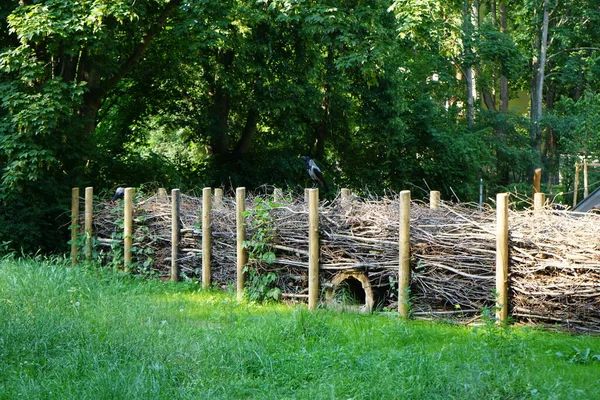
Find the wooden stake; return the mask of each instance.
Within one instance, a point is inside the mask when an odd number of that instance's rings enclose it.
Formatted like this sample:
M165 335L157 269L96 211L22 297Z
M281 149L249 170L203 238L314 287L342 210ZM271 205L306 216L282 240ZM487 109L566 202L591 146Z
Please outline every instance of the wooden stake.
M244 220L245 204L246 191L245 187L240 187L236 189L236 217L237 239L237 298L242 300L245 281L244 268L247 262L247 252L242 243L246 240L246 232Z
M223 189L221 188L215 188L214 191L214 208L220 208L222 204L223 196Z
M544 209L545 201L545 193L535 193L534 196L534 211L540 211Z
M542 170L543 169L539 168L534 171L533 184L534 195L536 193L542 192L541 191L541 178Z
M165 202L169 202L168 201L167 191L166 188L159 188L157 193L159 198Z
M180 209L181 195L179 189L173 189L171 192L171 221L172 219L171 228L171 281L175 282L179 280L179 266L178 262L179 256L180 228Z
M93 187L86 187L85 192L85 233L86 237L85 242L85 256L87 261L91 261L92 251L92 245L93 223Z
M578 196L579 176L579 171L580 167L578 162L575 163L575 168L574 187L573 204L573 208L575 208L577 204Z
M410 190L405 190L400 192L400 208L399 217L400 221L399 236L399 266L398 289L398 307L399 315L405 318L409 316L410 301L409 297L410 281Z
M439 209L439 207L441 195L439 191L431 191L430 194L430 208L433 209Z
M273 192L273 199L275 203L281 203L283 200L283 194L281 189L277 188L275 188Z
M319 191L316 189L308 189L309 201L309 278L308 287L309 291L308 308L310 311L315 310L318 304L319 294L319 217L318 213Z
M202 230L202 287L205 288L209 287L211 283L211 187L207 187L203 189L203 207Z
M132 188L125 188L124 193L124 272L130 272L131 268L132 260L133 234L133 192Z
M508 193L499 193L497 196L497 225L496 248L496 318L499 322L504 323L508 320L508 270L509 266L508 243Z
M72 188L71 205L71 263L74 267L77 263L77 255L78 251L77 246L77 241L79 222L79 187L75 188Z
M588 165L587 160L588 159L584 158L583 163L583 172L584 186L584 190L583 197L584 199L588 197L589 196L588 181Z
M349 205L351 197L351 193L350 189L346 188L342 188L340 191L340 195L342 208L346 208Z

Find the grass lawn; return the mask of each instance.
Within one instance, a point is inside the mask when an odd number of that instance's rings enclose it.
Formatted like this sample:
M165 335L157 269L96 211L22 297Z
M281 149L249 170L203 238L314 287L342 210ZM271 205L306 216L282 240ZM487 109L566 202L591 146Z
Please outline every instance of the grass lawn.
M258 305L237 302L233 294L199 290L198 286L185 283L175 284L141 280L85 268L68 268L63 261L0 260L0 399L431 399L600 399L600 337L579 336L519 328L477 328L404 320L395 316L363 315L322 310L310 314L304 306Z

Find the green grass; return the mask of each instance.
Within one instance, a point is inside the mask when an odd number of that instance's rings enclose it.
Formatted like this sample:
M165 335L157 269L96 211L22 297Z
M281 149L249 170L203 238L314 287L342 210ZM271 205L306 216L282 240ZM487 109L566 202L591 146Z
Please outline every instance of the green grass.
M599 399L600 393L600 338L538 331L533 329L470 328L414 321L379 315L342 314L323 310L311 313L301 306L239 304L231 294L200 290L192 284L172 284L118 276L91 269L69 268L60 262L6 259L0 262L0 399L394 399L399 398L422 399Z

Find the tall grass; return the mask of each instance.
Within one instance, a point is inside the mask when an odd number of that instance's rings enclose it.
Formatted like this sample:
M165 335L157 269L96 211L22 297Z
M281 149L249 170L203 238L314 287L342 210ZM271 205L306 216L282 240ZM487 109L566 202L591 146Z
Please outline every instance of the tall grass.
M600 338L537 331L532 329L484 327L475 329L447 324L404 321L396 317L337 313L323 310L311 313L301 306L239 304L232 294L199 290L196 285L163 283L115 275L92 269L70 268L63 262L7 259L0 262L0 398L53 399L368 399L400 398L421 399L443 398L448 399L598 399L600 393Z

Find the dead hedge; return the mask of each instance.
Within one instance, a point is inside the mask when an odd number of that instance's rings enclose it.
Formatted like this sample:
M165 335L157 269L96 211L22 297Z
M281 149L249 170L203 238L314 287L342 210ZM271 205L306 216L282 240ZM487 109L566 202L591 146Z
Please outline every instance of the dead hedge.
M600 216L593 214L578 214L548 209L540 211L509 211L510 314L515 321L540 324L600 334ZM483 307L494 307L496 213L491 207L482 210L467 205L445 204L436 211L422 203L414 201L411 206L411 275L410 294L413 315L468 321L478 318ZM353 198L321 202L319 212L320 234L320 287L325 287L339 272L350 271L364 273L373 287L379 309L394 309L397 305L396 281L398 277L399 201L395 196L373 199ZM246 201L247 239L259 232L268 237L267 247L277 255L272 264L250 260L248 265L260 272L274 271L277 276L276 284L286 298L303 299L308 292L308 208L303 198L287 197L275 204L271 195L252 195ZM171 263L171 205L169 196L137 194L134 208L134 256L136 271L168 277ZM212 283L225 288L236 280L236 239L235 198L225 196L212 210ZM180 224L182 234L179 257L181 275L189 279L201 279L202 198L182 194ZM94 234L97 238L97 249L105 262L118 262L119 241L122 236L122 211L120 203L105 202L94 204Z

